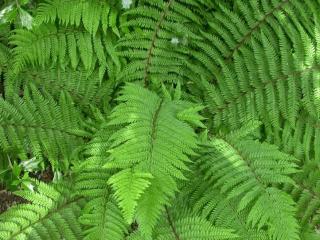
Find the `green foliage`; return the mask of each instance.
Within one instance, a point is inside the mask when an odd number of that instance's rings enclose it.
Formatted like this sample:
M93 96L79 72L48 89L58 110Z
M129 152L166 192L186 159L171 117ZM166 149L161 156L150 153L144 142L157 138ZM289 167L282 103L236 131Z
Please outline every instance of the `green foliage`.
M29 202L13 207L0 216L0 239L131 240L194 240L198 239L255 240L320 240L320 100L319 96L320 2L316 0L237 0L124 0L120 1L94 0L6 0L0 7L0 181L8 189L26 189L16 192ZM30 176L35 176L35 167L50 166L62 175L60 180L49 184L35 182Z
M83 130L81 130L81 118L79 113L72 103L72 101L68 95L62 93L59 98L59 102L57 102L47 93L42 94L35 87L25 88L23 95L23 99L16 95L10 102L0 98L0 111L1 115L0 120L0 139L2 151L15 154L22 160L28 159L28 155L32 153L32 157L43 159L45 157L49 160L54 167L58 166L58 162L61 161L60 165L67 167L71 162L73 153L77 148L83 144Z
M127 232L127 225L113 196L110 188L106 180L110 177L110 173L104 169L94 168L90 168L86 170L81 170L79 175L76 178L76 190L79 195L87 198L88 200L83 209L79 222L84 226L85 240L109 239L122 240Z
M35 190L31 192L27 191L18 193L31 203L17 205L1 216L0 221L0 239L7 240L12 239L60 239L62 238L75 240L82 236L82 231L77 220L81 211L81 207L84 200L80 198L76 198L72 196L70 188L61 184L55 187L40 183L35 184Z

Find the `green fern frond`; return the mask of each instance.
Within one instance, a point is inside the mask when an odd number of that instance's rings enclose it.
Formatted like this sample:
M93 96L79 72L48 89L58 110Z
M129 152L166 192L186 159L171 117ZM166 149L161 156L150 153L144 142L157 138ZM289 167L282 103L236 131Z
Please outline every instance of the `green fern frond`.
M127 222L130 224L133 222L133 217L137 203L139 199L144 191L150 184L150 179L152 179L152 175L149 173L138 172L134 172L129 169L127 170L123 170L112 176L107 182L114 188L115 192L115 196L120 206L123 211L124 216Z
M76 178L76 188L79 196L83 196L89 199L87 203L84 205L81 216L79 219L80 223L85 226L84 230L85 240L96 240L100 239L123 240L128 227L123 218L121 211L118 207L116 202L113 198L111 189L107 183L107 181L111 174L104 169L94 168L81 170Z
M54 98L58 100L61 93L63 91L67 93L77 105L87 108L89 104L96 106L101 106L103 101L109 97L113 91L114 83L112 79L102 82L97 71L90 73L80 68L75 70L68 68L63 69L54 67L55 68L43 69L30 68L26 71L21 72L15 79L8 79L5 83L6 99L20 90L28 87L30 83L34 84L37 88L42 89L50 93Z
M235 199L229 199L227 195L220 192L219 189L213 186L209 187L206 186L204 179L200 178L197 182L197 184L187 184L185 193L191 192L188 194L183 196L184 199L191 199L187 203L183 201L184 204L189 204L193 208L195 213L198 214L212 222L216 227L220 227L234 229L238 236L237 240L270 240L266 231L262 229L258 230L255 226L250 226L246 223L247 215L247 211L238 212L238 201Z
M17 205L5 213L0 216L0 240L13 240L22 239L29 240L38 239L42 240L51 239L63 239L61 238L77 240L82 238L82 231L80 226L77 222L77 219L80 215L84 200L85 199L73 197L71 193L71 189L65 185L61 184L57 185L57 187L44 184L45 183L36 183L34 192L20 192L20 195L27 199L31 203Z
M204 240L209 240L213 239L217 240L228 239L237 239L235 234L233 234L232 230L220 228L215 227L207 221L203 219L196 217L182 218L174 222L164 223L159 226L155 235L152 239L157 240L175 240L179 239L188 240L195 240L199 239ZM146 238L139 232L135 232L126 239L131 240L149 240Z
M145 234L149 234L163 208L165 202L168 201L168 197L173 195L176 188L175 182L180 179L185 179L183 172L189 168L185 165L189 162L188 155L195 155L194 149L198 147L193 129L188 124L183 121L178 119L178 115L187 107L191 104L181 101L173 101L162 99L155 94L135 84L129 84L124 87L118 99L120 103L113 111L110 117L109 126L122 126L122 128L111 135L109 141L111 145L110 156L107 160L105 166L109 168L114 168L127 169L120 172L121 176L125 173L130 174L129 169L135 169L130 171L148 173L152 175L153 179L144 179L148 176L129 177L132 179L126 182L133 184L137 180L136 194L131 194L128 187L123 186L122 191L117 193L119 199L137 199L138 195L142 194L141 199L138 203L136 216L138 221L144 222L146 227ZM199 121L200 117L194 112L192 116L189 120ZM167 138L168 131L171 131L171 137ZM129 217L131 218L133 213L131 208ZM152 199L156 200L156 203L152 205ZM149 212L144 210L149 208ZM162 187L159 183L163 183Z
M81 23L84 27L90 34L95 35L100 27L105 33L110 27L114 33L119 36L119 31L117 22L119 13L120 12L116 4L112 1L104 1L92 0L88 1L80 0L66 0L68 1L60 0L46 0L38 5L37 14L35 21L37 24L48 23L54 23L57 19L60 24L66 26L71 25L79 27Z
M153 239L162 240L172 240L181 239L192 240L201 239L205 240L214 239L220 240L225 239L236 239L237 235L233 233L234 231L230 229L216 227L207 220L197 216L189 216L185 213L176 215L169 212L169 209L166 209L166 212L161 222L157 227L155 235Z
M10 51L9 53L9 48L0 42L0 74L2 73L7 66L7 64L9 59Z
M306 22L313 17L312 7L317 8L318 3L310 1L303 8L298 1L285 1L261 2L250 2L238 1L240 12L232 11L224 7L215 15L210 23L211 31L203 33L204 41L195 42L199 49L193 52L198 66L205 66L198 70L205 79L207 92L205 97L211 106L211 110L215 117L215 125L219 126L225 121L234 126L239 126L248 119L261 119L264 123L272 126L277 132L281 127L282 116L293 125L297 119L301 107L301 99L305 99L306 107L313 116L316 108L313 92L317 89L317 81L312 80L319 68L317 58L314 51L317 47L318 43L312 40L317 33L318 26ZM298 23L297 16L305 20ZM191 62L188 66L192 67L195 63ZM260 12L256 16L251 12ZM200 51L204 56L198 57ZM212 82L217 86L210 86ZM290 24L291 20L296 24ZM215 95L211 95L213 90Z
M122 37L117 45L120 50L120 55L129 58L130 62L123 70L118 78L125 81L132 81L139 80L143 81L146 86L150 82L157 82L168 81L170 82L179 80L182 82L183 78L191 78L190 73L184 70L184 63L188 53L188 46L190 39L199 39L197 32L203 23L203 19L196 12L199 7L202 6L201 1L194 1L172 0L168 1L158 0L156 1L143 1L136 7L129 10L124 13L128 18L122 25L122 27L127 27L136 29Z
M110 70L110 62L106 60L108 55L112 55L112 59L119 67L120 63L114 52L114 47L110 44L112 38L108 37L109 42L102 42L101 40L103 37L98 34L94 36L81 30L66 28L58 28L54 25L46 24L38 27L31 31L20 29L15 30L15 34L11 38L11 44L15 46L13 52L14 62L13 76L23 70L26 65L45 67L52 63L53 66L57 65L63 68L70 64L75 70L79 64L80 60L86 70L89 71L93 69L98 61L103 76L104 71L108 68Z
M222 194L227 194L228 199L239 198L238 211L241 211L249 207L249 213L246 221L259 229L264 226L268 226L268 233L271 238L279 240L292 239L298 239L299 227L298 223L295 217L296 211L295 203L289 195L282 191L274 187L274 185L285 184L295 184L290 175L296 172L295 158L286 154L280 152L275 146L248 139L234 141L233 134L229 134L223 139L219 138L215 138L210 141L212 148L209 152L203 153L200 159L200 169L204 172L205 180L208 184L212 184L221 191Z
M315 227L320 223L320 197L319 193L320 183L320 179L319 168L315 162L310 162L305 164L301 172L295 176L296 184L293 186L285 186L284 190L290 193L293 198L297 204L297 210L298 208L297 214L300 220L300 224L303 226L308 225Z
M51 163L54 167L64 168L68 166L73 158L73 152L84 143L83 138L84 131L81 130L81 116L77 109L72 105L72 101L68 95L61 93L58 103L48 94L41 94L34 86L29 89L25 89L23 99L16 96L10 102L0 98L0 145L3 150L8 153L19 156L22 160L28 159L29 154L41 159L44 157L48 158Z

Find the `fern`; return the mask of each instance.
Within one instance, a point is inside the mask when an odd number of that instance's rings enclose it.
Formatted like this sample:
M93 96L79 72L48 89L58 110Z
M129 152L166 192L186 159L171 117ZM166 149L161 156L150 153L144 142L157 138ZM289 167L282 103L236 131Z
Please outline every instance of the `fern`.
M0 221L0 239L7 240L12 239L59 239L63 238L68 239L80 239L82 235L82 231L79 224L77 222L84 200L80 198L76 198L72 196L70 188L61 184L56 187L48 186L42 183L37 183L35 192L22 192L18 195L24 196L31 203L18 205L14 207L8 212L1 216Z
M25 89L23 100L15 96L11 103L0 98L0 108L1 114L0 121L1 139L0 141L2 150L9 153L17 154L23 160L28 159L29 154L33 154L34 157L42 159L45 155L54 167L63 168L67 168L73 158L73 151L83 143L83 137L85 132L81 130L80 122L81 118L79 113L70 103L71 101L69 95L61 94L59 100L59 104L48 94L42 94L33 87L30 89Z
M76 188L79 195L87 198L90 200L84 206L79 222L85 226L84 235L85 235L84 239L88 240L93 239L95 240L100 239L107 239L122 240L127 231L127 225L124 220L115 200L112 195L111 189L107 183L106 179L110 178L110 173L103 169L93 168L86 170L81 170L76 178Z
M183 171L187 170L188 155L195 155L193 150L197 147L195 135L191 127L186 123L178 119L178 113L190 104L179 101L175 102L165 100L139 86L130 84L123 89L122 94L118 99L121 103L115 108L110 117L109 125L124 125L123 128L111 135L109 141L111 141L110 158L105 166L109 168L116 168L125 169L115 175L109 180L116 191L116 195L120 202L127 220L131 223L135 207L137 206L137 221L144 225L146 229L144 233L149 234L166 202L168 201L168 197L173 195L176 189L176 181L185 179ZM171 131L171 139L166 139L166 132ZM153 199L159 198L158 204L150 203ZM133 184L132 189L127 189L129 183ZM139 198L142 205L141 208L137 202ZM164 182L163 186L159 186L159 182ZM147 98L147 105L144 104ZM176 132L175 129L181 129Z
M288 184L293 184L292 179L288 175L296 172L294 162L294 158L280 152L274 146L245 138L245 134L248 133L248 128L244 128L228 135L224 138L213 138L210 142L208 147L212 149L205 153L200 160L200 168L204 173L204 178L207 183L211 184L217 188L224 194L226 194L228 199L233 199L237 197L239 202L237 211L241 211L250 206L250 210L247 217L247 223L256 226L260 229L264 226L269 226L268 233L272 239L298 239L299 226L295 217L295 204L292 198L284 192L271 185Z
M8 80L6 86L6 97L9 98L21 89L27 88L31 84L35 85L40 91L40 89L48 91L56 100L59 100L59 96L62 91L69 95L75 103L82 107L82 109L87 109L90 104L96 106L102 106L104 100L110 96L113 90L115 84L111 79L107 82L101 82L98 71L91 73L89 73L82 69L77 70L73 70L69 68L63 69L58 68L42 69L33 69L29 68L28 70L22 72L13 80Z
M119 7L112 1L105 2L96 0L88 1L80 0L82 1L70 0L66 1L56 0L47 0L42 3L40 3L38 9L38 13L35 21L37 24L48 23L54 23L58 19L60 24L65 26L72 25L79 27L82 22L84 27L90 34L94 35L97 33L99 26L105 33L110 27L113 32L119 36L118 24L117 23L119 12L117 8Z
M194 39L199 40L197 33L198 29L203 21L200 16L195 13L196 9L202 6L202 1L181 1L174 0L168 1L158 0L156 1L145 1L139 6L125 12L125 15L128 16L128 20L122 24L122 27L135 27L135 31L133 31L121 38L117 46L120 50L120 56L128 57L130 61L118 78L127 81L142 80L146 86L151 81L155 82L160 81L172 81L183 80L183 77L188 77L189 72L184 69L184 65L188 52L188 42Z

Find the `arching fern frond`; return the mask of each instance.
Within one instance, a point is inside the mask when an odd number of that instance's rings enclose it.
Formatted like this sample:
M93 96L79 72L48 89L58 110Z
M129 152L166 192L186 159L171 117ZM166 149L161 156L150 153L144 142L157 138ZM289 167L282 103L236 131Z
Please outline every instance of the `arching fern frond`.
M151 81L159 82L166 81L170 82L180 80L182 83L183 78L192 78L183 66L188 52L188 46L190 39L199 39L197 33L202 26L203 20L197 11L203 4L199 1L172 0L168 1L160 0L155 1L139 1L138 6L125 12L128 20L122 24L122 27L127 27L135 29L124 36L117 45L120 50L120 55L129 58L130 62L123 70L119 76L119 79L126 81L142 80L146 86Z
M113 32L119 36L120 34L118 27L119 8L120 8L119 4L120 3L116 4L117 1L106 1L92 0L88 1L84 0L46 0L38 5L37 14L35 21L37 24L46 23L54 23L57 19L60 24L67 26L69 25L80 26L81 23L84 27L90 34L95 35L100 27L106 33L107 29L111 28Z
M151 231L163 209L164 205L176 190L176 183L178 180L185 179L184 172L188 169L187 165L189 161L188 156L195 154L194 150L197 146L196 136L192 128L185 121L178 118L180 113L187 108L194 107L189 103L181 101L172 101L161 98L154 93L134 84L127 84L122 91L118 99L120 103L113 111L110 117L109 126L122 126L122 128L111 135L109 142L111 143L110 156L107 160L105 166L109 168L117 168L124 169L109 180L116 190L117 199L131 199L127 195L131 195L128 186L119 186L125 182L116 181L120 175L132 173L129 181L125 181L134 185L135 194L131 196L133 205L137 206L136 217L138 223L145 227L144 234L150 236ZM198 121L198 115L194 113L194 119ZM167 132L171 132L171 138L167 137ZM149 174L153 176L149 179Z
M41 159L46 156L54 167L64 168L68 166L73 158L72 154L77 148L83 144L83 132L81 126L81 115L73 105L72 101L68 95L61 93L58 103L48 94L42 94L33 87L30 89L25 89L23 99L16 96L10 102L0 98L0 145L3 151L14 155L18 155L20 159L28 159L29 154Z
M87 71L94 69L97 62L98 62L102 72L100 75L103 75L104 71L108 68L107 55L110 55L117 66L121 66L119 60L114 53L114 48L111 43L112 42L110 37L105 37L103 38L98 34L94 36L84 31L70 28L57 28L56 26L49 24L41 25L31 31L23 29L16 29L14 34L11 39L11 44L15 46L13 52L13 75L19 73L24 67L28 65L44 67L50 64L54 66L57 65L63 68L69 65L75 69L81 63Z
M72 190L67 186L61 183L56 186L50 186L43 183L38 183L35 187L35 192L26 191L19 194L29 201L31 202L27 204L22 204L12 207L11 209L0 216L0 240L15 240L20 239L29 240L40 239L38 240L57 239L77 240L82 239L82 231L79 223L77 223L77 219L80 215L84 200L84 199L72 196L71 192Z
M94 106L102 106L103 101L107 101L111 94L115 85L113 79L111 78L106 81L101 82L100 76L97 71L90 73L81 68L75 69L67 68L63 69L56 67L43 69L31 68L18 74L16 78L5 81L5 86L6 98L11 98L9 97L22 89L26 88L31 84L35 85L39 89L43 89L51 94L57 101L62 91L66 92L79 107L87 108L90 104Z
M289 195L274 186L281 184L292 184L294 183L290 175L296 172L295 158L279 151L275 146L248 139L238 140L232 133L223 138L213 138L210 142L208 146L210 150L202 154L202 156L199 161L201 171L203 171L205 178L206 184L212 184L230 199L237 198L239 202L238 207L239 212L245 209L249 209L247 223L260 229L264 226L268 227L268 233L271 238L279 240L294 239L299 239L299 226L295 217L296 211L295 203Z

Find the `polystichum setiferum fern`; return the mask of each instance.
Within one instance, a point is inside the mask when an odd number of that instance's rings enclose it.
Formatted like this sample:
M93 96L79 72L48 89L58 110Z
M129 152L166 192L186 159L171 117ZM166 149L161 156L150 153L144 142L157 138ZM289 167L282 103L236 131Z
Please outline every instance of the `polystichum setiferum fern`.
M48 185L37 181L28 184L30 189L16 192L29 202L13 207L0 216L0 239L6 239L167 240L225 239L246 240L320 240L320 234L320 37L320 2L316 0L260 0L240 1L218 0L129 0L117 1L95 0L67 1L55 0L6 1L0 14L0 68L2 92L0 103L0 162L9 159L8 170L13 162L22 163L32 159L38 159L43 167L50 166L56 174L54 182Z

